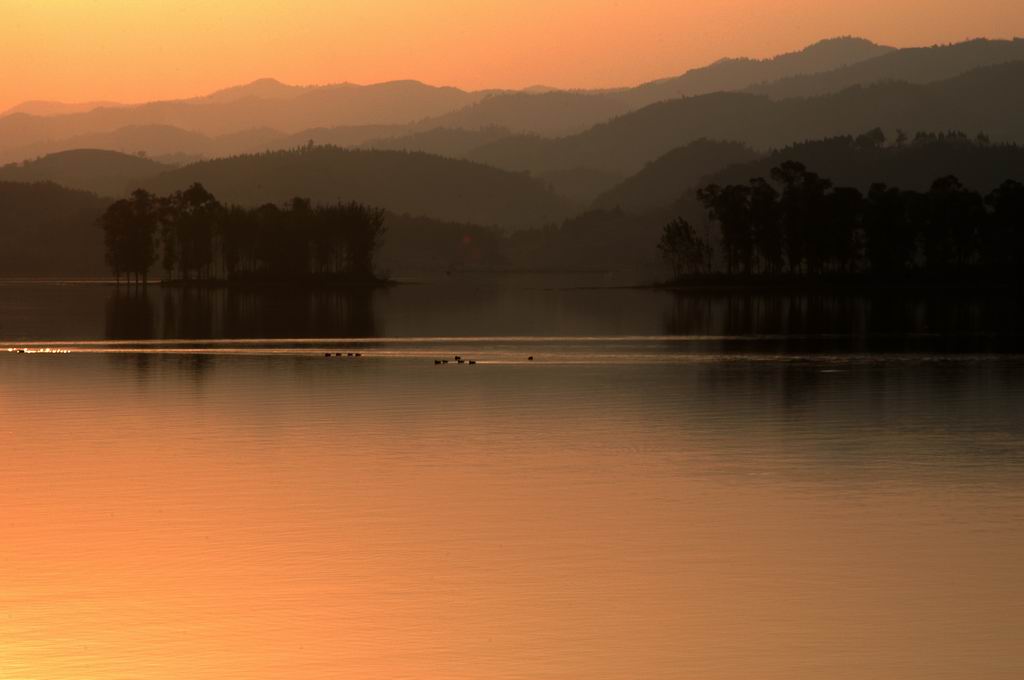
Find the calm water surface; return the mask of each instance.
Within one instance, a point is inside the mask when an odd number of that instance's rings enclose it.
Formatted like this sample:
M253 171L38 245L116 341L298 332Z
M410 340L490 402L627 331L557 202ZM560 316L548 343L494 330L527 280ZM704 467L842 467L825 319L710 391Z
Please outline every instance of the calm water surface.
M1024 674L1024 360L1018 301L676 295L656 291L563 289L564 283L524 278L497 284L485 280L403 287L366 295L237 295L154 290L132 296L103 285L0 284L0 349L23 348L29 353L0 352L0 679L482 678L620 679L1021 678ZM480 363L435 366L459 354Z

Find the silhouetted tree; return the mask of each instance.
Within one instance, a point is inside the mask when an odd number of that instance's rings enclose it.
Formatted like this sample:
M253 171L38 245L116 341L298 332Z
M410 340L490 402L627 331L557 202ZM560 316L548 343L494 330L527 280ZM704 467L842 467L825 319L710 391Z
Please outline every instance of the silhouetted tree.
M888 187L884 184L876 183L871 186L864 208L865 212L864 220L865 254L870 269L875 272L890 275L904 272L912 263L916 244L916 234L908 216L906 194L898 189Z
M1005 279L1024 276L1024 184L1008 180L984 198L951 175L934 180L928 192L902 191L878 182L872 185L866 197L853 187L836 187L798 162L787 161L772 169L772 178L782 189L781 193L762 178L755 178L746 185L708 185L698 190L697 196L721 231L726 271L733 274L741 263L748 274L751 260L761 263L761 272L774 275L783 269L783 252L790 272L811 275L852 274L860 270L891 278L908 275L919 267L959 279ZM673 259L686 231L675 223L667 227L659 247L678 273L683 267ZM958 133L945 133L941 139L972 145L977 143ZM880 136L869 133L863 143L882 144ZM930 135L919 135L914 143L929 143Z
M201 184L194 185L160 200L144 192L136 192L131 199L112 203L101 220L107 245L107 261L116 275L138 271L143 277L156 258L158 224L164 267L170 275L178 274L183 280L208 279L220 273L227 280L254 279L295 282L314 279L362 282L374 280L374 260L384 229L384 211L357 203L314 207L309 199L296 197L281 208L269 203L253 210L235 206L225 208Z
M864 209L864 197L858 189L847 187L838 187L825 196L825 221L819 228L823 231L825 263L831 270L847 273L851 272L855 263L860 259L862 246L861 231L861 222Z
M939 271L952 268L963 270L972 260L976 253L979 228L985 218L984 205L981 195L964 187L956 177L948 176L935 180L927 195L928 207L922 237L924 254L928 267Z
M184 191L176 192L164 201L162 215L163 263L168 272L172 273L176 266L183 279L190 279L194 275L198 278L210 278L214 257L214 233L223 209L215 197L200 184L196 183Z
M854 144L858 147L864 149L877 149L883 147L886 141L886 137L881 128L877 127L869 131L856 137Z
M740 265L747 274L752 273L754 250L753 226L750 208L750 187L742 185L731 185L724 187L710 185L699 190L697 194L698 198L708 211L709 217L720 224L722 243L722 247L728 273L733 274Z
M249 211L237 206L232 206L223 212L217 224L216 238L219 243L220 255L226 277L230 279L235 277L244 266L251 266L253 255L251 244L253 240L252 221Z
M691 224L683 219L675 219L664 227L663 233L658 245L663 258L672 269L674 276L678 278L689 273L698 273L707 271L710 262L711 250L708 244L702 239L697 236Z
M134 273L136 282L141 278L144 285L148 282L148 272L156 260L156 247L155 238L158 221L158 205L155 197L143 190L135 190L130 198L117 201L109 206L99 219L99 223L104 232L104 240L106 251L106 259L119 283L122 272L128 277Z
M990 193L985 200L992 212L984 227L983 234L980 240L982 263L991 271L1008 270L1017 278L1024 278L1024 184L1009 179Z
M750 183L749 207L753 233L755 251L759 254L765 271L772 274L780 273L784 267L783 238L779 200L779 193L764 178L754 178Z
M825 195L832 183L805 169L803 163L788 161L771 170L772 178L783 187L780 203L782 229L789 268L791 272L798 272L805 264L807 273L819 273L827 251L827 241L821 228L826 218Z
M369 278L373 276L373 257L383 235L384 211L353 202L340 209L345 223L347 261L348 269L356 278Z

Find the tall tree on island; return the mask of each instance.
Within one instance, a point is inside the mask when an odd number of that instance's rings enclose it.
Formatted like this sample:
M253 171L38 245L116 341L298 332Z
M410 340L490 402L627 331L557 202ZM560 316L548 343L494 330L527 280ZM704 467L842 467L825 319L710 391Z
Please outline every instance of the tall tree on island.
M163 249L163 265L168 274L174 275L176 268L182 279L199 278L210 278L214 261L214 234L222 217L223 207L217 200L202 184L196 183L185 190L176 192L163 201L161 215L161 233Z
M662 257L671 268L676 280L687 274L698 273L705 273L710 266L711 254L711 248L704 240L697 236L693 227L688 221L678 218L665 226L658 247Z
M107 263L111 266L119 285L122 272L128 280L134 274L136 283L148 284L148 272L157 259L156 234L159 221L158 200L149 192L139 189L132 193L130 198L116 201L99 217L99 226L103 229Z
M984 200L992 211L981 238L981 256L983 264L991 271L1008 270L1019 280L1024 279L1024 184L1014 180L1007 180L988 195Z

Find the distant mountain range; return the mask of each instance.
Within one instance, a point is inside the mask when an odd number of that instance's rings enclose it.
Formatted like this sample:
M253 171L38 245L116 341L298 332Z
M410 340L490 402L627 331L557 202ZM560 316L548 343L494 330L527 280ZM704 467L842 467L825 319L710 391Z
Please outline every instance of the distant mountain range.
M776 99L748 93L720 93L665 101L617 118L576 135L553 139L522 135L503 138L466 154L469 159L509 170L539 174L567 169L590 168L627 176L670 150L701 138L735 140L763 150L803 140L858 133L878 126L887 130L938 131L957 129L985 132L995 140L1024 142L1024 60L974 70L945 81L923 85L887 81L812 98Z
M520 92L494 91L469 92L449 87L436 87L413 81L399 81L366 86L347 84L308 87L290 86L268 78L196 98L131 105L93 105L29 102L0 115L0 162L18 161L74 148L102 148L180 161L294 147L308 140L355 147L388 139L386 146L455 156L468 154L465 140L453 138L450 148L422 135L436 129L476 131L503 127L511 134L532 134L549 137L570 136L659 102L724 92L744 92L778 99L821 95L892 80L922 85L954 77L976 68L1024 59L1024 40L982 40L925 48L894 49L856 38L838 38L819 42L802 50L765 60L727 59L677 76L628 88L599 91L562 91L539 87Z
M785 98L815 96L840 91L854 86L889 81L925 84L951 78L975 69L1024 59L1024 38L1009 40L975 40L947 45L886 51L875 57L850 63L842 67L815 73L806 72L799 75L790 75L748 87L746 91L770 96L778 99Z
M660 202L672 187L660 183L662 165L691 178L702 166L707 172L744 159L733 153L738 147L710 143L667 154L701 139L728 140L756 149L781 148L798 141L854 134L879 126L894 138L897 129L913 132L938 132L955 129L986 133L995 141L1024 141L1024 60L977 69L951 79L926 85L886 82L810 98L776 99L748 93L717 93L662 102L596 126L580 134L558 138L512 135L500 127L477 130L440 129L364 142L366 138L395 131L387 126L323 130L315 141L341 137L344 146L364 145L380 151L422 150L431 154L433 166L429 170L420 153L391 155L387 174L346 176L362 200L376 200L389 209L457 221L520 224L528 213L502 207L484 211L481 197L462 200L479 203L476 208L444 207L438 202L405 200L404 186L450 179L449 172L457 168L460 181L471 182L470 176L507 177L526 172L550 184L571 203L584 206L631 175L641 173L630 181L648 193L647 204ZM0 168L0 180L52 180L69 186L117 195L132 178L149 178L160 165L132 157L109 166L115 156L66 152L31 163ZM331 198L350 191L350 185L326 186L327 176L305 176L319 194L331 189ZM221 144L237 153L256 135L241 134L219 138ZM300 194L303 187L288 176L272 183L269 176L261 179L261 187L287 184ZM179 147L193 153L201 142L183 133ZM218 162L183 167L181 174L204 172ZM608 208L618 201L614 190L597 203ZM291 148L305 147L301 135L291 138ZM441 156L465 159L471 163L442 162ZM562 214L545 208L534 217ZM400 173L398 159L404 159L411 168ZM365 160L375 156L369 153L344 158ZM391 176L401 177L402 185L387 184ZM148 129L130 129L133 135L147 134ZM416 180L418 170L431 174ZM454 201L455 193L438 193ZM645 175L644 165L654 164ZM690 169L679 171L679 162Z
M684 96L693 96L724 91L738 91L760 84L798 76L828 72L899 51L861 38L845 37L819 41L799 51L761 60L741 58L737 59L723 59L705 67L691 70L680 76L654 81L618 93L621 97L628 100L635 109L657 102Z
M47 101L34 100L24 102L0 113L0 117L18 113L34 116L52 116L86 112L103 107L117 107L122 105L116 102L102 101L75 103L69 103L54 101Z
M258 81L249 85L219 92L198 99L156 102L134 106L101 107L87 112L48 116L14 113L0 118L0 157L11 159L11 150L48 144L52 153L54 143L87 135L114 133L124 128L171 127L208 137L244 133L254 128L271 128L280 136L315 127L407 124L453 111L480 100L486 93L469 93L455 88L435 87L412 81L393 82L367 86L337 85L307 88L294 88L271 81ZM152 152L151 148L131 149Z
M150 136L173 142L156 148L152 160L131 156L114 163L116 156L93 153L60 153L37 161L0 167L0 179L25 181L46 180L117 196L127 190L126 182L168 170L153 161L187 164L215 145L228 160L252 147L302 149L312 143L384 152L407 151L415 153L379 155L390 159L385 174L329 176L352 185L327 186L327 176L303 175L324 197L330 188L331 198L358 188L353 198L377 201L392 210L426 214L439 219L520 225L528 214L546 219L563 212L546 208L535 214L502 207L485 210L483 197L464 198L463 204L477 203L476 208L441 207L441 201L411 200L406 191L419 181L425 185L451 180L453 173L469 184L486 175L481 187L495 179L529 172L534 189L548 183L569 202L582 207L627 178L648 193L647 203L661 201L672 187L660 183L662 166L673 168L683 176L693 176L701 166L708 172L743 159L735 156L736 146L697 145L685 151L672 152L699 140L727 140L755 149L781 148L804 140L856 134L879 126L893 138L899 129L911 132L940 132L954 129L986 134L996 142L1024 141L1024 64L1024 60L979 68L946 80L922 85L887 81L818 96L780 99L745 92L715 93L660 102L573 135L555 138L511 133L507 128L434 128L403 135L406 127L386 125L324 128L284 137L264 128L215 138L159 126L125 128L116 133L77 137L80 146L101 150L115 138L129 149L143 145ZM285 183L301 194L302 187L287 176L273 183L268 175L261 180L262 186L275 187ZM205 172L216 163L185 166L181 174ZM345 156L345 164L377 157L368 153ZM597 205L612 207L618 200L613 189ZM541 206L550 201L537 198L526 203ZM410 164L410 170L400 170L399 158ZM400 185L387 185L391 177L401 177ZM443 189L439 195L454 200L455 195ZM417 179L417 171L431 174ZM240 167L256 163L251 158ZM654 164L645 176L644 167Z

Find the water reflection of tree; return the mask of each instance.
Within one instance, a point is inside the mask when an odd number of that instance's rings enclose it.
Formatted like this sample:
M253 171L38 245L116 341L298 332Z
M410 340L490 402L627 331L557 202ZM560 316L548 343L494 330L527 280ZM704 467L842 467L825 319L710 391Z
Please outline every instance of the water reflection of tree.
M890 292L864 295L753 294L745 293L678 293L663 325L666 334L714 337L720 351L824 352L946 351L951 352L1024 351L1024 300L1011 296L896 294Z
M233 338L360 337L375 337L380 334L373 303L375 292L367 290L341 292L326 291L302 292L287 291L250 293L228 291L218 311L219 336Z
M382 333L374 308L374 296L386 293L369 290L347 291L268 291L252 292L197 288L176 288L152 291L116 290L111 293L106 310L106 335L108 339L187 339L206 340L220 338L372 337Z
M105 332L107 339L115 340L146 339L154 337L155 327L154 309L149 290L142 288L116 287L106 302Z

